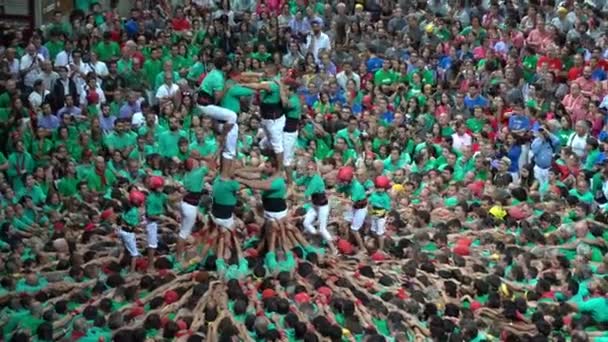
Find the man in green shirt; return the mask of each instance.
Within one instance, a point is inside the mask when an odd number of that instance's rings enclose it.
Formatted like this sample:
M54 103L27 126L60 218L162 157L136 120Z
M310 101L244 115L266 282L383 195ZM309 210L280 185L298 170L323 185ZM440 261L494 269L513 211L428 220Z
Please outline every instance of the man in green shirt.
M160 58L161 56L161 52L160 48L156 47L152 49L151 57L146 60L143 65L143 69L147 78L148 84L150 88L154 87L156 90L156 78L162 71L163 63Z
M283 170L284 155L283 132L286 123L286 119L283 110L283 105L281 97L281 88L280 84L277 80L279 76L277 66L273 64L267 64L264 76L268 81L255 83L247 83L242 85L260 91L260 113L262 118L261 123L265 133L265 138L260 144L272 148L279 164L279 169Z
M367 214L367 194L364 186L356 179L354 179L354 170L350 167L343 167L338 170L337 178L339 182L338 191L350 196L350 201L352 204L352 210L344 212L344 219L348 222L350 222L350 230L357 242L359 250L363 251L365 248L362 238L359 232L365 221Z
M187 133L179 128L179 123L175 117L171 117L169 120L170 129L159 134L158 139L158 144L159 154L164 157L171 158L177 156L179 151L178 145L179 139L183 137L185 138L187 137Z
M105 32L103 36L103 40L96 45L94 49L98 56L101 61L107 63L113 58L118 58L120 55L120 46L115 42L111 40L111 32Z
M212 197L213 201L211 211L211 217L213 221L217 226L230 230L234 229L234 218L233 214L237 201L238 192L240 188L239 182L230 178L230 170L224 164L221 169L221 174L217 177L215 179L212 186Z
M285 84L281 84L281 99L283 108L285 115L285 125L283 129L283 163L286 169L286 173L288 182L292 183L292 174L296 143L298 138L298 129L302 114L302 106L300 98L296 92L298 88L298 83L292 79L287 79Z
M211 118L221 123L221 132L218 138L218 142L223 145L222 162L226 164L231 168L233 161L237 155L238 136L237 113L232 110L220 105L225 95L225 73L228 69L227 59L223 56L219 56L214 59L214 69L206 75L200 87L198 101L200 110L203 115Z
M167 200L167 195L163 192L164 180L162 177L157 176L153 176L148 179L148 187L150 190L146 199L145 204L147 224L146 227L148 263L148 270L151 271L154 269L154 255L158 245L158 221L160 217L165 214L165 208Z
M310 197L312 205L306 213L303 223L304 229L311 234L320 234L328 245L332 252L336 251L331 234L327 229L330 208L328 199L325 190L325 184L323 179L319 173L318 173L316 164L314 161L310 161L307 166L307 175L304 180L305 188L304 194L306 198ZM319 226L318 232L313 225L316 220Z

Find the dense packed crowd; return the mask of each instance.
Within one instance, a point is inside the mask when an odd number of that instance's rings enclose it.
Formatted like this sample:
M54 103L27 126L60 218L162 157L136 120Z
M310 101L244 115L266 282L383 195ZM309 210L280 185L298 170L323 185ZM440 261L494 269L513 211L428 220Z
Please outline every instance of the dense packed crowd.
M608 1L604 0L469 0L392 1L388 0L135 0L127 18L93 0L77 0L72 13L55 12L50 23L30 33L0 22L0 340L11 341L368 341L608 341Z

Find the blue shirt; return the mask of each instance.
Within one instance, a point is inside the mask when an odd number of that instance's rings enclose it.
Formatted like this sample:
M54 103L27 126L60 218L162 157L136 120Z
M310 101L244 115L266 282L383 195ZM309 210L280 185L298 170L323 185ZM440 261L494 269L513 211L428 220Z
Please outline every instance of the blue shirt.
M553 159L553 154L559 151L560 146L560 142L558 138L552 134L548 134L550 135L545 139L544 137L539 137L535 138L531 145L531 149L534 154L534 162L539 168L544 169L548 169L551 167Z
M380 58L376 57L369 58L366 64L368 72L373 73L375 73L377 70L381 69L384 62L384 60Z
M482 96L478 94L475 98L471 98L468 96L465 97L464 102L465 107L470 110L476 107L486 107L489 105L489 101Z
M37 122L38 127L45 128L43 129L56 130L60 125L60 121L58 117L54 115L50 114L52 115L44 115L39 118Z
M592 72L591 76L591 80L596 81L602 81L606 80L607 76L606 72L601 68L598 68L593 71Z
M381 119L387 123L392 123L394 120L394 113L389 111L387 111L381 115Z
M511 147L507 153L507 157L509 158L511 162L508 172L512 172L511 173L520 171L519 170L519 160L521 153L522 149L520 145L515 145Z
M526 115L518 114L513 114L509 119L508 126L511 131L515 131L528 130L531 128L531 124L530 120Z

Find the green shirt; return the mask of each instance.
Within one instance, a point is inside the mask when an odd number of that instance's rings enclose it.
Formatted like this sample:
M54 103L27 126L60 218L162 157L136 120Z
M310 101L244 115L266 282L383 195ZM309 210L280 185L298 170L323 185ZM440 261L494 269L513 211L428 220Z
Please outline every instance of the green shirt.
M390 211L391 209L391 201L390 197L386 191L375 191L370 195L369 199L370 205L371 205L373 209L380 209L386 211Z
M285 114L287 118L297 119L298 121L301 117L302 113L302 107L299 95L293 94L289 96L287 107L287 110Z
M356 179L352 181L350 185L343 186L337 189L341 192L346 193L350 195L352 201L355 202L364 200L368 199L367 198L365 187Z
M137 138L137 136L134 132L130 132L121 133L113 132L109 134L105 135L103 141L107 148L111 150L122 150L131 147L135 146Z
M51 60L55 60L56 56L64 49L64 42L60 40L55 41L51 40L44 45L47 49L49 53L49 56Z
M198 193L202 192L204 185L204 179L208 172L208 169L205 167L200 167L190 171L185 174L183 178L183 185L186 190L191 192Z
M386 71L383 69L379 69L374 75L374 83L376 86L385 85L389 85L397 81L398 77L398 75L392 71L390 70Z
M278 177L271 181L270 189L262 192L262 198L272 198L285 199L287 192L287 185L285 179L281 177Z
M227 267L224 259L218 257L216 261L216 266L219 273L223 273L227 280L236 279L241 279L248 275L248 262L246 258L240 258L237 265L230 265Z
M314 194L320 194L325 192L325 184L323 179L319 174L315 174L311 177L307 177L306 183L305 196L308 197L312 196Z
M107 63L113 58L118 58L120 55L120 47L117 43L113 41L107 42L101 41L96 45L94 49L98 56L100 60Z
M187 133L183 130L173 131L169 130L159 134L158 140L159 154L164 157L168 157L170 158L178 155L179 151L178 143L180 138L187 137Z
M336 139L341 138L345 140L349 148L355 148L355 146L356 142L350 139L348 128L344 128L336 132ZM356 131L352 132L352 136L354 140L359 141L360 136L361 134L360 130L356 129L354 130Z
M595 322L600 323L604 323L608 322L608 302L606 298L602 297L595 297L582 302L578 304L578 308L580 312L585 313L590 313Z
M223 92L225 85L225 78L223 72L220 70L214 69L207 74L201 84L200 89L206 93L211 96L215 96L215 92Z
M281 102L280 93L280 88L277 82L271 81L272 82L268 82L270 89L269 91L263 89L260 93L261 102L267 104L278 104Z
M87 179L87 183L90 190L95 192L104 193L113 185L116 180L115 174L106 167L104 174L105 182L99 174L94 170L88 173Z
M255 94L255 91L251 89L237 84L233 84L227 89L222 98L220 105L225 108L229 109L233 111L238 115L241 111L241 97L251 96Z
M143 69L148 79L149 85L154 85L156 80L156 76L162 71L162 61L159 59L148 59L144 62L143 67Z
M132 227L135 227L141 224L141 215L138 208L136 207L131 207L129 210L122 214L123 221L128 225Z
M165 212L165 207L167 200L167 195L160 191L151 191L146 198L145 204L147 216L152 217L163 215Z
M212 186L212 190L213 202L220 205L229 206L235 206L237 203L237 194L240 188L239 182L229 179L224 179L221 177L216 177L214 181Z

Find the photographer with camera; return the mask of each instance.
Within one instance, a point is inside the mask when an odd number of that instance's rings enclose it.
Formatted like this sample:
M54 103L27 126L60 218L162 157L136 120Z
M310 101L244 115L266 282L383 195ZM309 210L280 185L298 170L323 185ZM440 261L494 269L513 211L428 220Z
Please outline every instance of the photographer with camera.
M541 187L549 181L549 170L553 163L554 155L559 152L560 146L559 138L553 135L546 127L541 126L536 136L531 145L531 150L533 154L532 160L534 164L534 176Z

